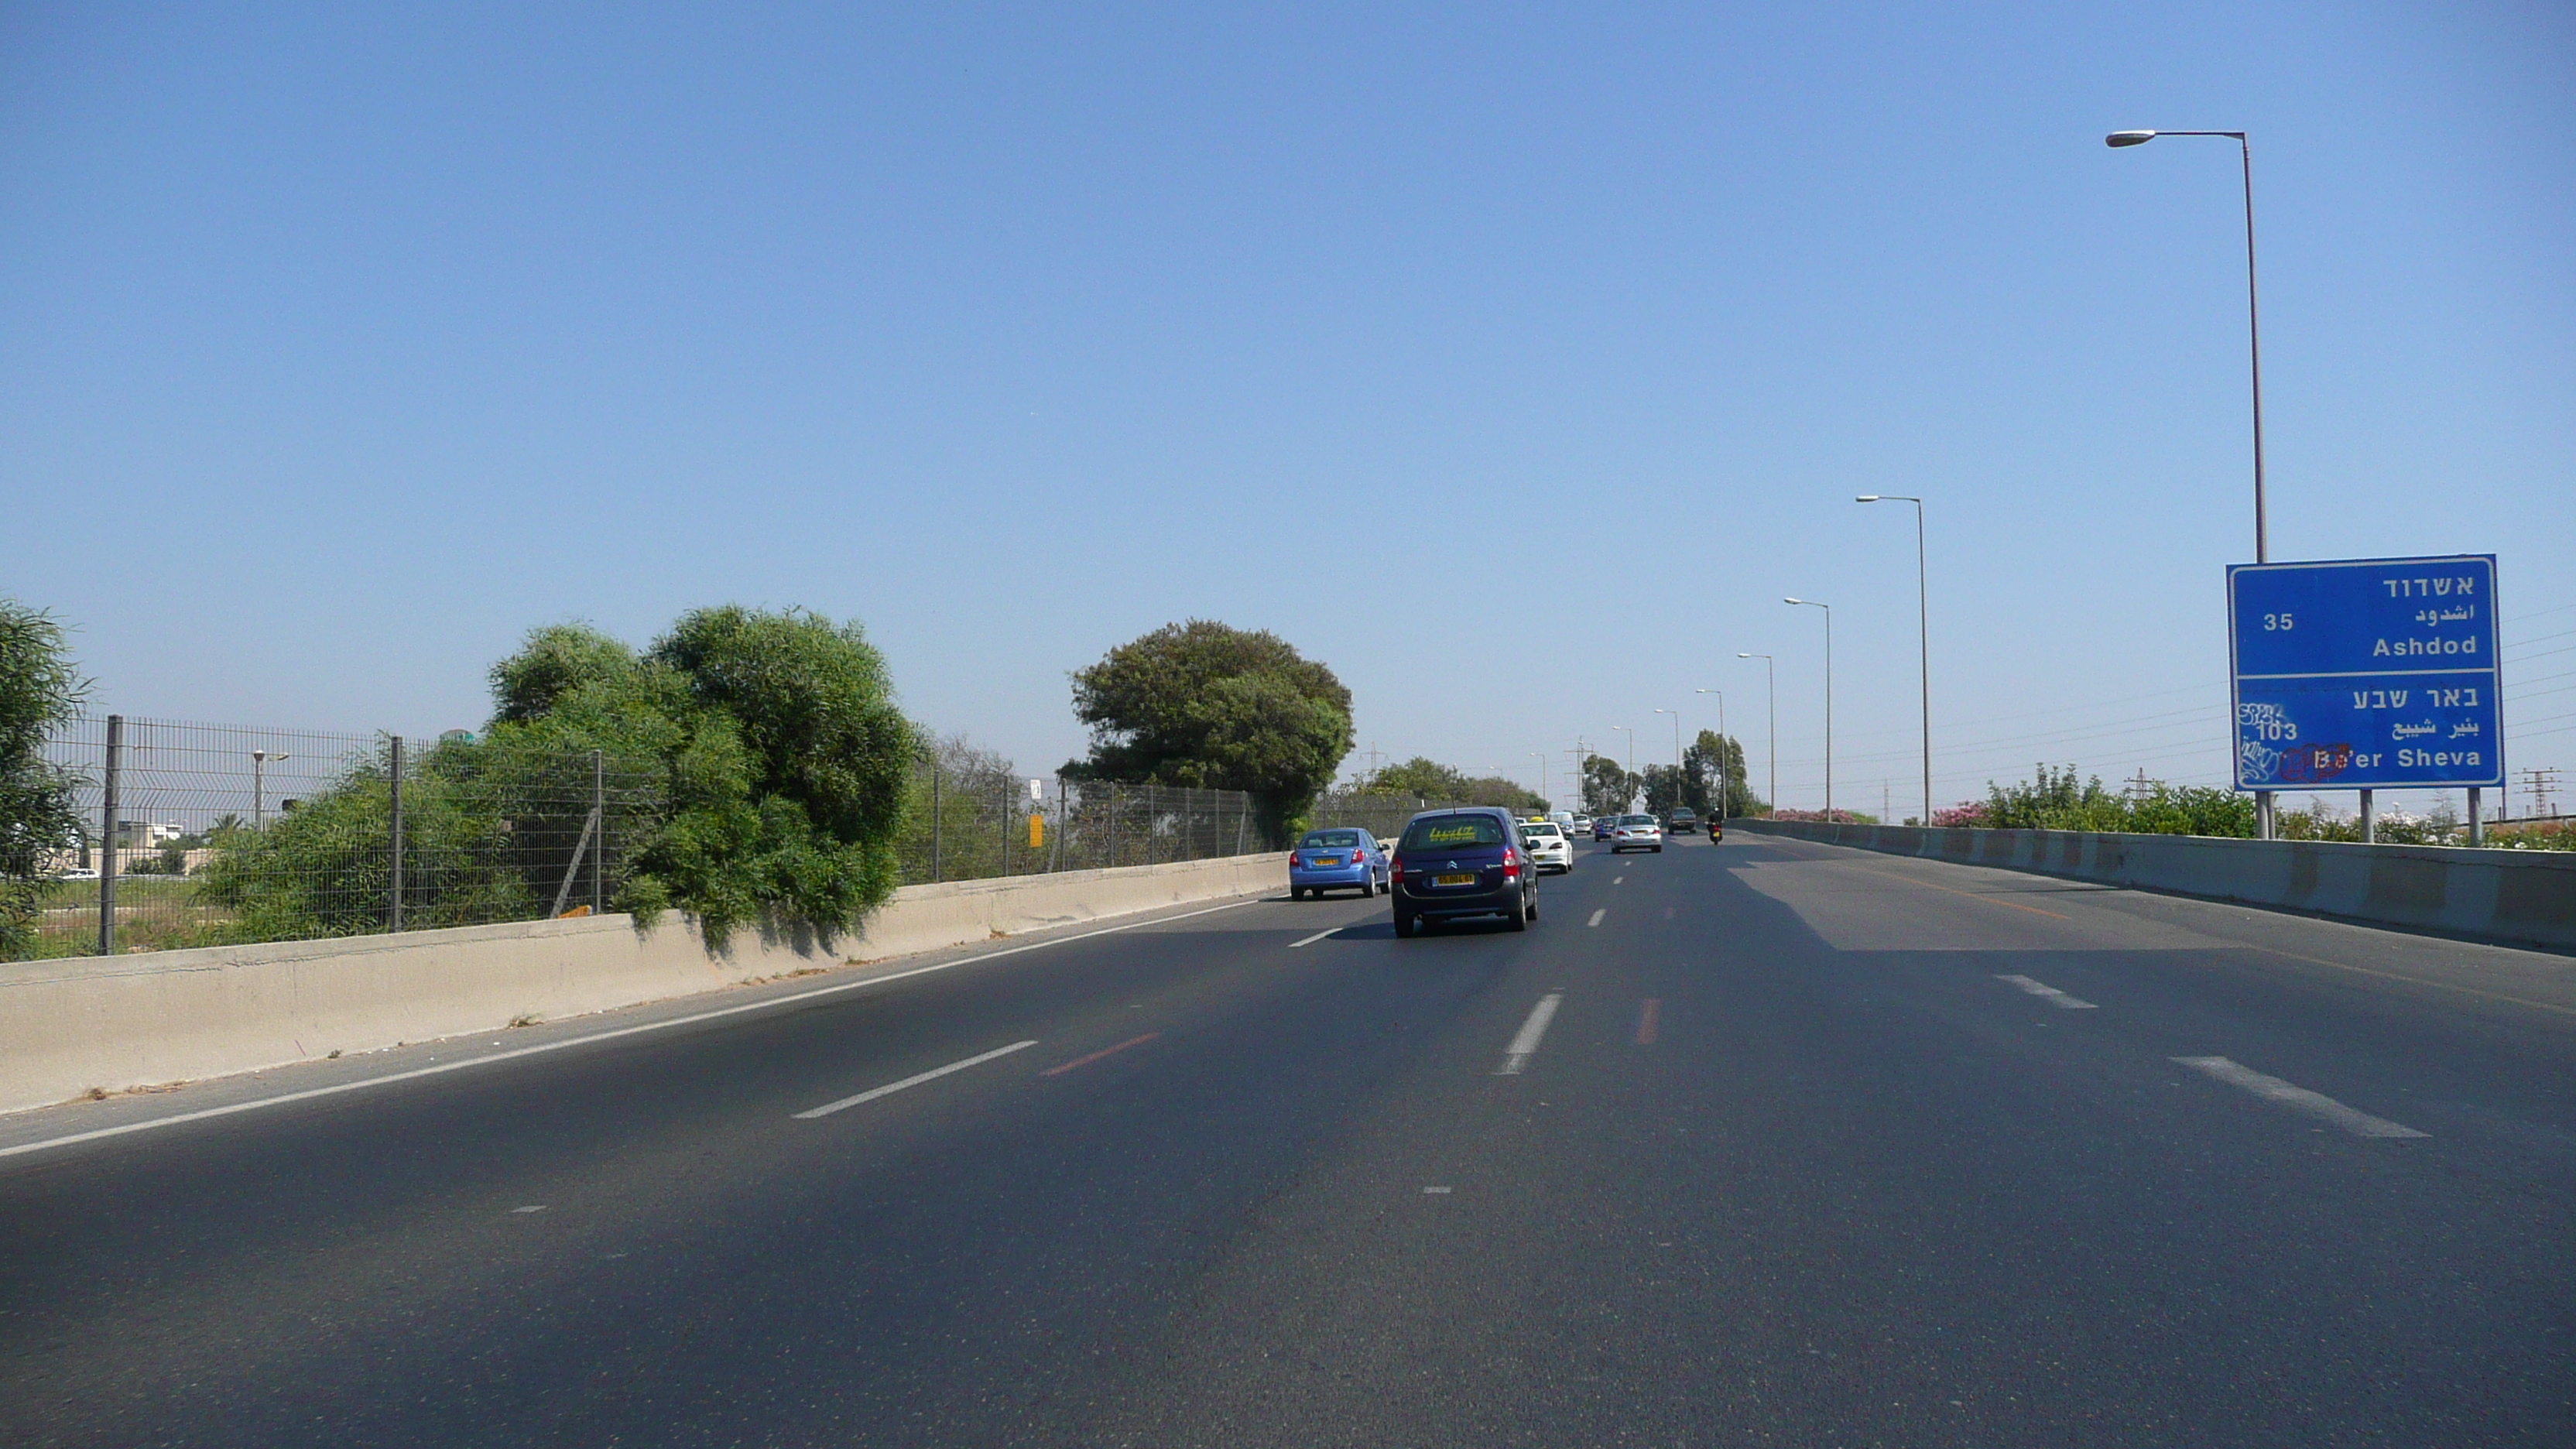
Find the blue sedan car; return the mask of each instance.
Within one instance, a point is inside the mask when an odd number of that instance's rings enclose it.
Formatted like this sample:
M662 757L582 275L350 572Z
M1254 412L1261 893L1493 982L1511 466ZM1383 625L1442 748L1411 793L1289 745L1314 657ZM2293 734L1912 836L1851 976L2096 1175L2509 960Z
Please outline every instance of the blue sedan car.
M1373 897L1386 887L1388 863L1381 847L1368 831L1354 828L1332 828L1307 832L1290 857L1290 882L1292 899L1304 899L1310 892L1319 898L1328 889L1352 888L1364 897Z

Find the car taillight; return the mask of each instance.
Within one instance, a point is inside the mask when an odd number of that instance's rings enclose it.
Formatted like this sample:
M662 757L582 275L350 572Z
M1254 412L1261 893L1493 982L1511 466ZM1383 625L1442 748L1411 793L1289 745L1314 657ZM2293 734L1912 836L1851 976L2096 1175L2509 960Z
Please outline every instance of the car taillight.
M1390 882L1401 880L1404 872L1401 856L1390 856L1388 867Z
M1519 872L1520 864L1518 853L1507 847L1503 857L1503 874L1506 879L1516 878Z

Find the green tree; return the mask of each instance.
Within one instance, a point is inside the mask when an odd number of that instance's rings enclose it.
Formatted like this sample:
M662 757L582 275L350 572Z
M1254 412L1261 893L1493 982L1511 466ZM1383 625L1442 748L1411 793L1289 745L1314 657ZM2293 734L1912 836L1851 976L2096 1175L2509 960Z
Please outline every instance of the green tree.
M633 649L584 622L545 626L531 632L520 650L492 667L489 676L496 707L494 722L524 722L545 715L561 699L585 688L625 676L637 663Z
M1409 761L1386 766L1359 782L1358 793L1414 797L1429 805L1463 804L1496 806L1527 814L1545 810L1547 801L1522 785L1502 776L1470 776L1456 768L1417 756Z
M1722 792L1729 819L1754 814L1768 807L1749 790L1744 753L1740 741L1704 728L1684 753L1682 802L1704 817L1714 814Z
M1581 769L1581 796L1585 813L1596 815L1626 813L1643 785L1641 777L1626 770L1611 758L1594 754L1586 758Z
M45 761L42 750L49 733L76 713L89 688L71 661L63 629L49 614L0 596L0 958L16 958L32 953L43 894L58 854L78 840L81 830L74 792L80 780L73 772Z
M1274 842L1285 840L1354 745L1350 693L1324 664L1305 659L1288 643L1267 631L1242 631L1214 621L1194 620L1166 627L1113 649L1101 662L1072 675L1076 715L1093 733L1088 759L1067 763L1064 773L1075 778L1247 791L1254 798L1264 835Z

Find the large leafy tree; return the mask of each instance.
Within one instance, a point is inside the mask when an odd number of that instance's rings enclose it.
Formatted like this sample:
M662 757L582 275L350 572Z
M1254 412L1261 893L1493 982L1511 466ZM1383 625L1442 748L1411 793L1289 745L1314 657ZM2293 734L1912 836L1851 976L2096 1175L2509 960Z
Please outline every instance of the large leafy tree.
M1625 769L1610 757L1594 754L1585 758L1581 773L1581 791L1585 812L1594 815L1623 813L1628 811L1643 782L1640 776Z
M1744 752L1739 740L1704 728L1684 754L1683 802L1704 817L1714 813L1722 794L1728 818L1759 813L1765 805L1749 790Z
M1161 629L1113 649L1100 662L1072 675L1076 716L1093 732L1089 756L1065 767L1076 778L1245 791L1253 797L1266 836L1284 839L1354 745L1350 693L1324 664L1303 658L1289 643L1266 631L1245 631L1214 621L1194 620Z
M46 874L57 854L81 832L74 794L77 778L67 770L47 762L41 753L48 734L77 711L88 688L71 661L62 627L45 612L0 597L0 958L14 958L30 953Z

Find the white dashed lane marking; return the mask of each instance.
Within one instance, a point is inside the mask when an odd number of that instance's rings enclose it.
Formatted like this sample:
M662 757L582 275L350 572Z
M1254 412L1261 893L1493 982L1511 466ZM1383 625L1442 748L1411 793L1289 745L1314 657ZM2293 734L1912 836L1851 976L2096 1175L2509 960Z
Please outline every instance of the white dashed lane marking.
M1999 975L1996 979L2013 985L2025 993L2044 999L2057 1008L2073 1010L2098 1009L2095 1004L2074 997L2054 987L2044 984L2025 975Z
M1560 994L1550 993L1540 999L1508 1047L1506 1059L1495 1075L1512 1075L1521 1073L1528 1059L1535 1053L1562 999Z
M1034 1040L1025 1040L936 1068L795 1114L797 1120L817 1119L1031 1047L1038 1043Z
M1298 941L1291 943L1290 950L1303 947L1337 934L1342 928L1337 927L1315 933Z
M2252 1070L2222 1056L2198 1057L2174 1057L2170 1060L2285 1107L2327 1122L2358 1137L2417 1140L2431 1135L2360 1111L2321 1094Z
M1606 914L1606 908L1594 910L1587 922L1587 927L1599 927Z

